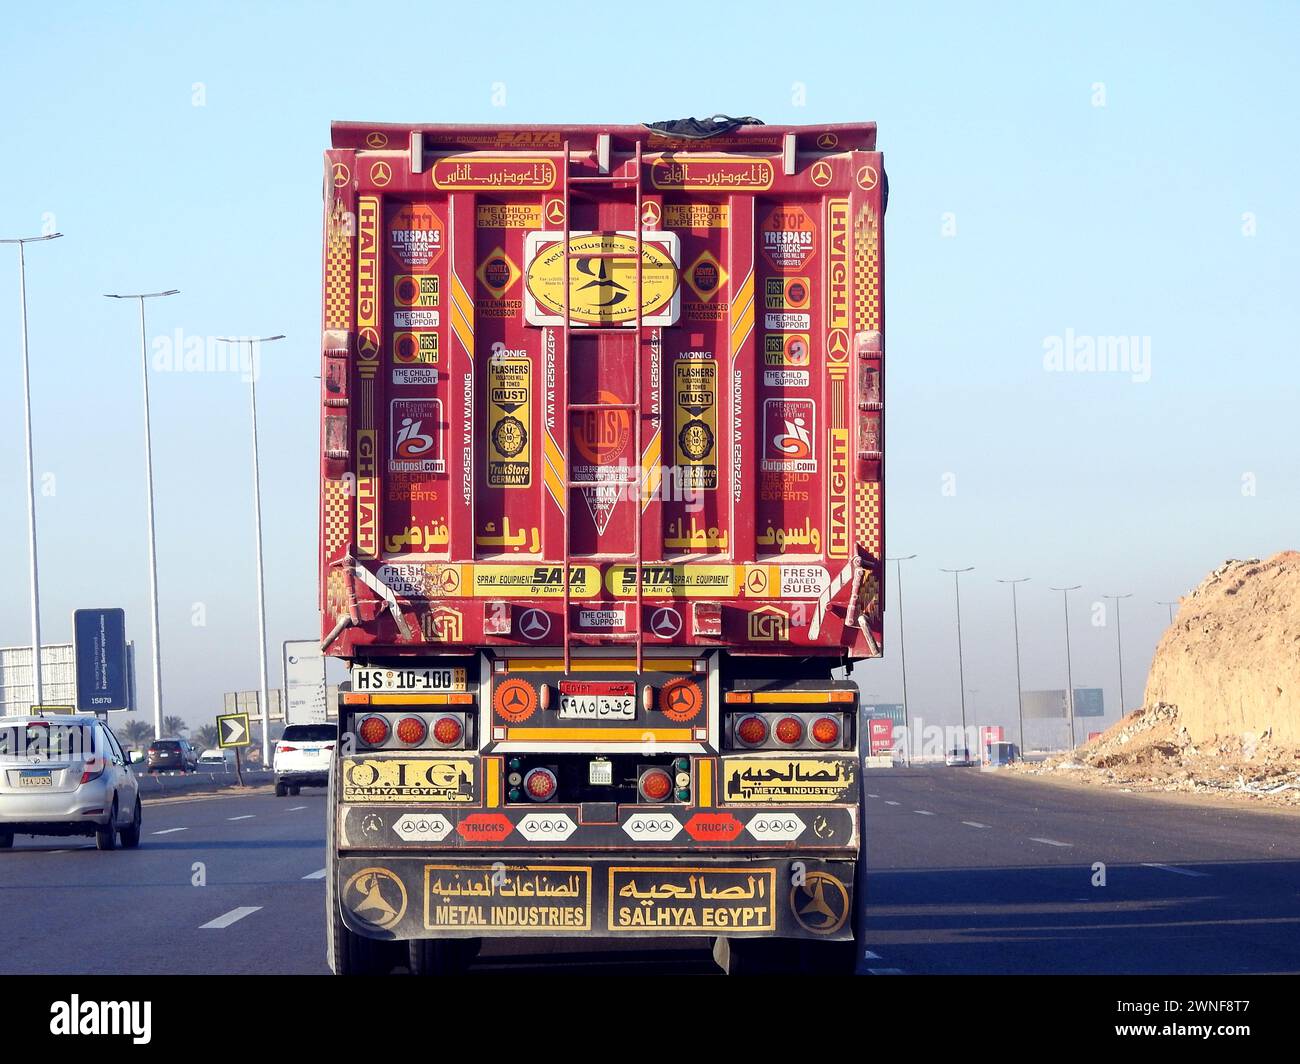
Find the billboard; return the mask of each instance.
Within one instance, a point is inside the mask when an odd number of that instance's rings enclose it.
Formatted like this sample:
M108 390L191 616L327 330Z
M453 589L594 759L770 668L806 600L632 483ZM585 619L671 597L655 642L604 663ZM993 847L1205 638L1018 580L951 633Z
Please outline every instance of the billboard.
M35 702L31 650L30 646L0 648L0 715L26 714ZM41 647L42 699L43 704L76 704L76 674L73 643L46 644ZM134 644L127 644L127 672L130 709L135 707Z
M308 723L321 723L327 719L327 692L325 660L317 640L284 641L282 649L282 658L285 696L284 703L286 724Z
M869 751L872 756L887 755L892 751L894 739L893 733L894 723L891 719L883 717L872 717L869 721Z
M900 727L904 725L904 704L880 704L864 705L862 709L864 714L867 718L887 718L895 725Z
M126 710L132 708L124 609L80 609L73 612L73 627L77 709L84 712L106 713L111 710Z
M1044 719L1055 718L1064 719L1069 716L1065 689L1023 691L1023 711L1026 718ZM1105 715L1103 692L1101 688L1074 688L1074 717L1099 717Z
M1099 688L1075 688L1074 693L1074 716L1079 717L1100 717L1105 715L1103 690Z

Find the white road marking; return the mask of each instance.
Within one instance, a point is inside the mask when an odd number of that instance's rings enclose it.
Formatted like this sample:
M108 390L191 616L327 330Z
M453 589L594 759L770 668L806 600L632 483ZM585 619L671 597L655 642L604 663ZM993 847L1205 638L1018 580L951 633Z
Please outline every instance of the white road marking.
M867 971L869 975L900 975L904 974L903 970L898 968L868 968Z
M176 827L172 828L151 832L152 835L164 835L187 830L187 827Z
M1074 845L1069 843L1046 838L1038 837L1030 837L1030 841L1057 847L1070 848Z
M299 806L295 807L291 807L284 811L299 811L304 810L308 807L304 806Z
M886 800L886 804L892 806L897 806L900 804L898 801Z
M228 821L236 821L253 818L255 817L255 814L246 814L228 818L227 817Z
M1159 869L1164 871L1189 877L1196 877L1200 878L1209 877L1209 873L1202 872L1165 864L1144 862L1142 866Z
M871 960L879 960L883 959L880 955L867 949L864 953L864 959Z
M920 815L924 815L931 816L935 815L933 812L925 810L914 810L914 812Z
M988 825L977 822L969 821L962 821L963 825L981 829L987 829Z
M875 799L879 798L879 795L870 793L868 795L869 798Z
M223 929L261 909L261 906L244 906L235 909L200 926L200 929Z
M319 870L302 877L303 880L312 880L323 879L327 873L327 869L323 868Z

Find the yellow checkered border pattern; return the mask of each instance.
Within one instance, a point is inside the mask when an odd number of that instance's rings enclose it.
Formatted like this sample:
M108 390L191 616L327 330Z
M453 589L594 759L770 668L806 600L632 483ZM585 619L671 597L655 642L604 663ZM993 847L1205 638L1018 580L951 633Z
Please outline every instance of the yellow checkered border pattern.
M880 559L882 552L881 487L879 482L859 482L856 486L854 504L854 525L856 540L873 558Z
M854 312L857 331L881 330L879 230L878 220L874 212L867 204L859 209L854 226Z
M336 566L330 569L327 580L326 609L328 622L332 626L334 620L348 611L348 601L346 575L341 567Z
M328 330L349 330L352 326L352 306L350 281L352 270L352 242L348 235L342 201L336 199L327 222L325 276L325 302L324 327Z
M347 542L349 530L347 495L343 480L326 479L323 486L323 535L326 560L332 560L340 553Z

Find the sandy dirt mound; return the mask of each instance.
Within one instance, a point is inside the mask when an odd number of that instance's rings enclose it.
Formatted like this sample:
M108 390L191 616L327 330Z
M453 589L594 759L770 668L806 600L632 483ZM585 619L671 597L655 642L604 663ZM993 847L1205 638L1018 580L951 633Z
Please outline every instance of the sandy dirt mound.
M1289 550L1266 560L1229 561L1209 575L1196 590L1183 599L1175 621L1157 646L1142 707L1075 752L1038 764L1019 765L1017 770L1036 775L1067 773L1076 779L1132 789L1234 794L1275 804L1300 805L1300 553Z

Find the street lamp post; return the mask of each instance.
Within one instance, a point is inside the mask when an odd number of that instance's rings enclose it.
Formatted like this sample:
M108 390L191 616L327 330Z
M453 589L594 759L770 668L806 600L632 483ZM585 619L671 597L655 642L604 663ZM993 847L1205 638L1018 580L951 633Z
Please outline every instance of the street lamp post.
M963 656L960 605L959 577L962 573L973 571L974 566L960 569L941 569L940 571L953 574L956 599L957 629L958 658L959 668L959 685L961 706L963 747L968 747L966 740L966 718Z
M142 380L144 404L144 440L147 499L147 529L151 614L151 644L153 675L154 721L155 739L163 737L159 608L157 573L154 488L151 443L151 425L145 308L145 300L175 295L180 291L173 289L159 292L131 294L105 294L106 298L123 300L136 299L139 303Z
M1168 608L1169 623L1172 625L1174 620L1174 609L1179 603L1175 601L1159 601L1155 604L1163 605Z
M1067 703L1069 723L1070 748L1072 752L1076 743L1075 736L1074 700L1069 634L1068 611L1068 592L1079 589L1082 585L1074 585L1066 588L1049 588L1053 591L1059 591L1063 593L1067 674Z
M1016 579L1000 579L996 582L1010 585L1012 589L1013 609L1013 628L1015 644L1015 651L1017 686L1020 756L1023 757L1025 752L1024 733L1023 702L1020 651L1018 633L1018 615L1016 585L1022 582L1026 582L1032 578L1020 578Z
M1120 715L1123 716L1126 711L1126 705L1124 691L1122 652L1122 634L1120 612L1120 601L1133 595L1129 593L1122 595L1103 595L1104 598L1115 601L1116 617L1117 647L1117 659L1120 702Z
M256 397L257 357L257 345L286 338L281 333L271 336L256 338L216 338L221 342L237 345L247 342L250 352L249 371L252 426L252 443L257 595L259 622L259 651L261 720L262 732L262 768L269 767L270 759L269 732L269 698L263 563Z
M52 233L44 236L0 239L0 244L16 244L19 252L19 280L21 347L23 374L25 443L29 528L30 606L32 637L33 705L43 704L43 695L40 653L41 646L36 518L34 476L34 460L25 279L25 244L59 239L62 233Z
M899 633L900 661L902 674L903 724L905 743L904 759L906 765L910 765L910 753L912 742L908 712L904 633L903 624L903 606L901 576L901 561L914 559L917 554L885 559L896 563L896 577L899 617Z

